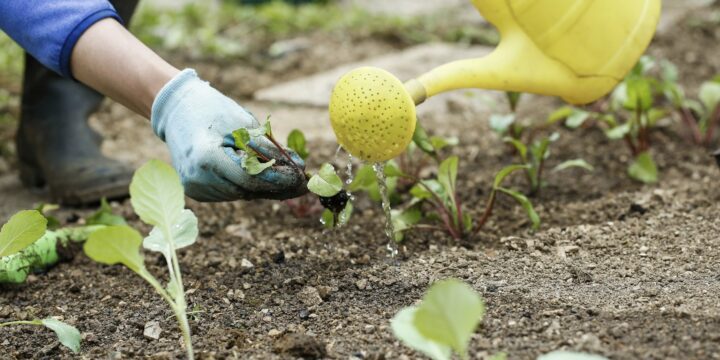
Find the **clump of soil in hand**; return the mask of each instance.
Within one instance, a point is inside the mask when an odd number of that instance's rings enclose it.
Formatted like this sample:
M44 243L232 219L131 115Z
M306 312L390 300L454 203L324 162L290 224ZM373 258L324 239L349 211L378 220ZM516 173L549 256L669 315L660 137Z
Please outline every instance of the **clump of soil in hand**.
M341 212L346 206L350 198L346 191L341 191L334 196L330 197L319 197L320 202L323 207L331 211L336 214Z

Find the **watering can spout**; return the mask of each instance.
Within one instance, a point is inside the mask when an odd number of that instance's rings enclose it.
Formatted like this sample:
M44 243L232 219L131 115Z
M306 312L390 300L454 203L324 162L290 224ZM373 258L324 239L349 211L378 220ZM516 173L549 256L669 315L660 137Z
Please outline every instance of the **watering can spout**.
M571 103L580 104L594 101L611 91L633 66L648 46L656 28L661 8L661 0L472 0L475 6L489 22L496 26L501 36L500 44L493 52L482 58L461 60L440 66L406 83L406 88L417 104L439 93L464 88L474 88L535 93L543 95L558 96Z
M495 50L485 57L455 61L436 68L404 84L387 71L370 67L356 69L344 75L333 89L329 107L331 123L341 145L352 154L364 160L377 162L391 159L404 151L413 137L416 121L416 105L437 94L457 89L474 88L531 93L561 97L574 105L595 101L611 91L633 67L647 47L655 31L661 8L661 0L471 0L484 17L497 28L501 36L501 41Z

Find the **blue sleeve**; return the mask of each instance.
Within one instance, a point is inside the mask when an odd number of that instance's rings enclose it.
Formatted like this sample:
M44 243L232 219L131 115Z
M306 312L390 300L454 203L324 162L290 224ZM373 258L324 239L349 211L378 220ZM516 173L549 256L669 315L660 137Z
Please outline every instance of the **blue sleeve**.
M0 0L0 29L13 39L38 61L47 67L67 77L72 77L70 66L70 60L73 48L80 37L89 27L101 19L112 18L122 21L111 4L106 0Z

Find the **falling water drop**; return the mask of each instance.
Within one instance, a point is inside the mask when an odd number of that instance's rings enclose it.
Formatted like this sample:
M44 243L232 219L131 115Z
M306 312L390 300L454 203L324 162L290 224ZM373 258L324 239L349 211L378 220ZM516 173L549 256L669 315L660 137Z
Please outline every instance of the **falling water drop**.
M382 200L382 207L386 219L385 230L386 235L388 238L388 243L386 247L389 252L391 257L394 258L398 253L397 245L394 239L394 227L392 221L391 210L391 206L388 194L388 190L386 182L386 177L384 171L385 163L376 163L372 165L375 171Z

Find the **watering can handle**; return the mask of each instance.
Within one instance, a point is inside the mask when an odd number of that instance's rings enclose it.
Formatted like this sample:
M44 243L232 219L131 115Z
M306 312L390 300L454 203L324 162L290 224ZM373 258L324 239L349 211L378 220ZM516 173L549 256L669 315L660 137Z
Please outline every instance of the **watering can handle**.
M655 32L661 9L661 0L472 0L473 4L487 20L497 27L501 35L501 40L497 48L490 54L482 58L461 60L442 65L406 83L405 87L417 105L427 98L443 92L465 88L478 88L495 90L525 92L561 97L570 103L579 104L592 102L610 92L632 68L646 49Z

